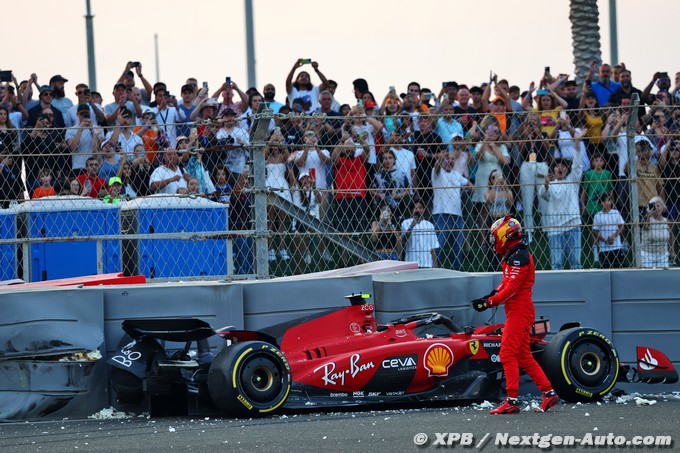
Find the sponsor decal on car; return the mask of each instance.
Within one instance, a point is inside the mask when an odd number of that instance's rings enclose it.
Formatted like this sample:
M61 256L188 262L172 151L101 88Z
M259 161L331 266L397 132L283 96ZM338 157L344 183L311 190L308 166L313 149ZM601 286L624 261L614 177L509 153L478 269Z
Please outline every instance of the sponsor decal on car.
M450 348L444 344L437 343L430 346L426 351L424 355L424 366L428 372L428 376L448 376L448 372L449 368L453 362L454 357Z
M406 329L396 329L395 331L395 335L398 337L403 337L407 336L407 332Z
M643 357L638 362L639 368L645 371L650 371L655 369L658 365L658 360L654 357L648 347Z
M479 342L478 340L474 340L470 342L469 345L470 350L473 355L476 355L479 349Z
M335 362L329 362L315 369L314 372L315 373L321 370L323 374L322 379L325 386L332 385L345 385L345 381L346 377L353 379L360 373L370 369L375 368L374 362L360 363L361 355L359 354L353 354L350 358L349 363L349 367L345 370L336 371L337 365Z
M358 323L354 322L352 322L349 327L351 332L355 334L357 334L361 333L361 329Z
M410 355L405 355L399 356L389 357L383 360L381 364L382 368L391 370L402 371L415 370L417 366L416 360L417 358L417 354Z
M501 344L500 342L482 342L482 346L485 348L500 348Z

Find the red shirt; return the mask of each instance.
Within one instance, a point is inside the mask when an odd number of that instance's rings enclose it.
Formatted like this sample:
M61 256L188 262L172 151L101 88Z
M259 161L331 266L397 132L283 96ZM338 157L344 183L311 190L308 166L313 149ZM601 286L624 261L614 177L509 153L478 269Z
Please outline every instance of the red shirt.
M93 198L98 198L100 191L102 187L106 189L107 187L106 181L102 178L98 177L90 178L85 172L76 178L78 180L82 187L86 187L86 180L89 180L92 186L92 190L86 195Z
M361 156L352 158L339 157L335 166L335 185L336 193L335 198L339 199L361 197L365 197L366 193L366 171L363 158Z

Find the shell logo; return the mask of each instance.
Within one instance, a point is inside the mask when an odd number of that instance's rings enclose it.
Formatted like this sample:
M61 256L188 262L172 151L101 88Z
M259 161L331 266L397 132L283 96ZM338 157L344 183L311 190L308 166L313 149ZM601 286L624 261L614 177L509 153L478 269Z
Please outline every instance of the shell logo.
M424 357L424 365L428 372L428 376L448 376L448 370L453 362L453 354L450 348L443 344L434 344L426 350Z

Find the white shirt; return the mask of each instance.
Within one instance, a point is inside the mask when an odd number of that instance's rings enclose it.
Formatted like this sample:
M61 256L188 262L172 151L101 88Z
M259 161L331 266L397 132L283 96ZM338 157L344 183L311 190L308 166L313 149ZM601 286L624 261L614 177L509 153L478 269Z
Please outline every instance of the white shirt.
M394 152L396 159L395 168L400 169L406 176L408 180L409 187L413 187L413 176L416 169L416 165L415 156L413 152L405 148L397 149L393 147L389 149Z
M307 113L311 113L315 111L319 105L318 101L320 92L319 86L313 86L311 91L305 90L299 90L293 86L291 92L288 96L289 105L293 106L293 101L297 98L304 98L309 97L309 101L311 102L311 106Z
M225 152L224 164L233 174L241 174L246 164L247 159L250 155L249 151L242 147L238 147ZM235 127L229 132L222 127L216 134L216 138L221 141L226 140L231 145L237 145L242 142L244 147L250 144L248 131L239 127Z
M99 154L99 149L93 149L92 136L92 128L83 128L77 148L71 152L72 168L74 170L85 169L87 159L94 154ZM75 126L67 129L65 135L65 140L68 141L76 136L80 126Z
M305 172L309 173L309 170L313 168L315 173L316 186L320 189L327 189L326 165L324 163L321 159L319 153L321 153L330 159L330 152L322 148L322 150L313 149L308 151L306 160L302 166L298 165L299 172ZM304 151L298 151L292 156L293 162L301 156Z
M143 145L143 139L136 134L132 132L132 129L129 129L130 132L129 137L125 137L122 128L116 141L121 145L121 155L125 156L127 160L131 160L135 157L134 154L134 148L138 145ZM106 135L105 140L110 140L113 130Z
M176 125L185 121L185 116L183 111L174 107L167 107L166 109L157 112L156 118L159 127L163 129L168 137L171 147L175 147L177 135L176 130Z
M150 177L149 186L150 186L155 182L162 181L171 178L176 175L180 176L179 181L174 181L162 188L156 191L155 193L168 194L176 194L178 188L188 188L185 180L182 176L182 171L178 168L173 171L163 165L154 170Z
M435 231L434 226L430 221L422 220L415 225L411 231L410 237L405 246L405 261L417 262L419 267L424 268L432 268L434 264L432 257L432 250L436 249L440 247ZM402 232L407 232L412 224L413 218L405 219L401 224L401 228Z
M469 180L456 171L452 170L448 172L441 168L438 175L434 168L432 171L433 205L432 214L452 214L462 216L461 190L468 184Z
M595 214L592 227L594 231L599 231L600 236L606 239L616 233L621 225L625 223L619 211L615 209L612 209L608 212L600 211ZM613 244L608 244L606 241L598 240L599 252L606 252L621 249L622 245L621 237L619 234L614 240Z
M572 171L562 181L554 180L549 183L547 191L544 184L539 185L539 196L546 201L542 218L542 223L546 228L545 232L548 236L552 236L564 233L571 229L579 227L581 220L579 197L580 184L582 173L582 160L580 155L581 151L578 150L572 163Z

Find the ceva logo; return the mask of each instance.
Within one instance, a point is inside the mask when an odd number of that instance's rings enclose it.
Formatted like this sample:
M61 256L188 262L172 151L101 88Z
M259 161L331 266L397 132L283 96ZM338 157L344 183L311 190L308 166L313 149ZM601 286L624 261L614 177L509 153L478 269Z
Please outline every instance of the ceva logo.
M453 354L450 348L446 345L437 343L429 347L424 354L424 365L428 372L428 376L448 376L448 370L453 362Z

